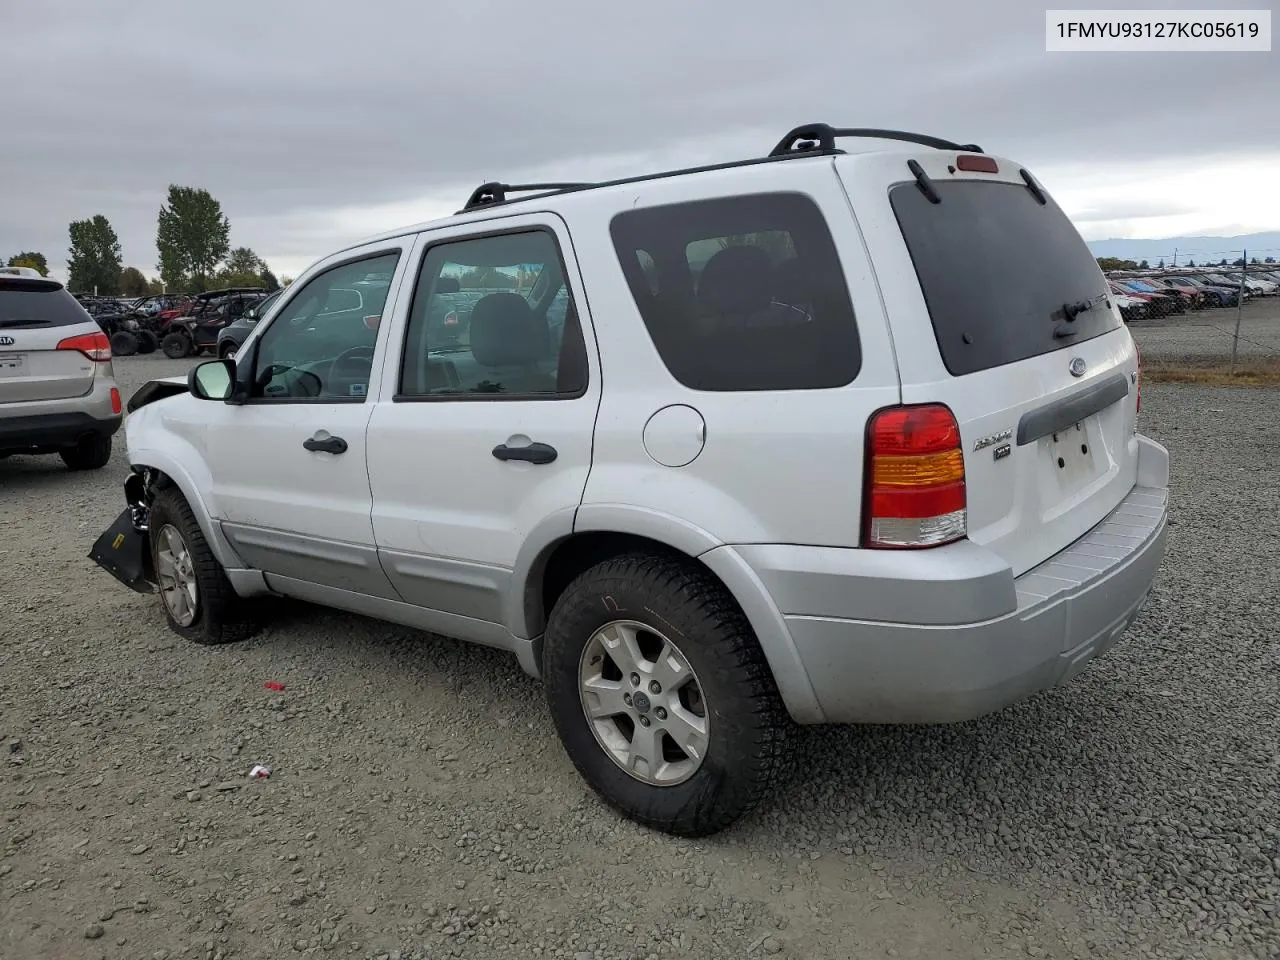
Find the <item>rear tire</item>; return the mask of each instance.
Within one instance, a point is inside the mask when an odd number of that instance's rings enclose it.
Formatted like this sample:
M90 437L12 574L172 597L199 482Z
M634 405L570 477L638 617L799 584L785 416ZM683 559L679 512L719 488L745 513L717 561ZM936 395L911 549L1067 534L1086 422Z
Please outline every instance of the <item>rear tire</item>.
M171 630L184 638L203 645L219 645L248 639L260 626L250 602L236 595L220 564L213 555L189 505L178 489L170 487L159 494L150 508L148 525L152 561L160 587L161 605Z
M60 457L70 470L96 470L106 466L110 459L112 451L112 437L99 434L89 434L84 437L73 447L60 451Z
M158 338L151 331L143 330L138 335L138 354L149 354L155 352L159 344Z
M139 339L135 334L129 331L120 330L112 334L110 338L111 351L114 356L131 356L138 352L139 346Z
M606 561L581 574L557 600L546 628L542 663L546 696L558 733L573 764L601 798L630 818L659 830L685 837L708 836L729 827L771 793L784 772L786 735L791 726L767 663L748 622L724 587L696 562L640 552Z
M192 342L186 334L181 332L173 332L166 335L161 342L161 347L167 358L174 359L181 359L187 357L192 349Z

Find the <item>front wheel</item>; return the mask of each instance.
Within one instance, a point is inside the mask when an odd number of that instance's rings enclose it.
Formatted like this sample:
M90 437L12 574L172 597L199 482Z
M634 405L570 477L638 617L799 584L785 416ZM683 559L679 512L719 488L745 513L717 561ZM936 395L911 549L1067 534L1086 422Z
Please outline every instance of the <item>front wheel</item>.
M148 330L142 330L137 335L138 341L138 345L137 349L139 354L149 354L155 352L158 346L159 341L154 333Z
M236 595L221 566L213 554L188 503L176 488L171 487L159 493L149 512L149 533L153 564L162 605L171 630L185 638L207 646L245 640L257 630L258 623L249 613L248 602Z
M607 802L640 823L683 837L707 836L734 824L772 791L783 770L785 735L790 725L767 663L746 619L720 583L694 562L651 554L634 554L603 562L579 576L556 602L546 629L543 658L546 695L553 718L568 755L586 781Z
M171 359L181 359L187 357L192 349L192 343L189 337L184 333L175 331L164 336L161 342L161 348L166 356Z

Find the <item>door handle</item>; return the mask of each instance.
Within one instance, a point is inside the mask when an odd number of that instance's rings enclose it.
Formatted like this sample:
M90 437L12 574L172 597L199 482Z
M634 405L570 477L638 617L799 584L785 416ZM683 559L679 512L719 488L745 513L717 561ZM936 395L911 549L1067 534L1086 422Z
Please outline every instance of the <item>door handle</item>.
M558 454L555 448L547 444L535 442L526 446L509 447L505 444L500 444L492 449L492 455L502 461L520 460L536 464L544 464L552 462L557 458Z
M322 439L314 437L308 439L303 442L304 449L315 452L325 452L333 454L340 454L348 450L348 444L342 437L330 436Z

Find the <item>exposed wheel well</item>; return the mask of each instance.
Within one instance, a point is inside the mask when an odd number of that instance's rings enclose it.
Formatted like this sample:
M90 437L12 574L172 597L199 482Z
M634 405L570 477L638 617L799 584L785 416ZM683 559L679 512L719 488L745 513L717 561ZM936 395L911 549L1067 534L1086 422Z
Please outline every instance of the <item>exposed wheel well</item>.
M639 551L674 557L687 561L695 559L687 554L659 541L636 535L614 532L591 532L573 535L556 543L535 563L525 587L524 605L527 625L533 636L540 637L545 628L547 616L560 596L574 579L589 568L612 557Z

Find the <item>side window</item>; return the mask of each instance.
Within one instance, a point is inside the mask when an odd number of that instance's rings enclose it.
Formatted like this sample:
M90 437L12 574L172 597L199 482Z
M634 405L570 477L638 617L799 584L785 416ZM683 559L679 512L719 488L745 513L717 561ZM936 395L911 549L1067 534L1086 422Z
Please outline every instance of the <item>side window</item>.
M442 243L429 248L422 263L411 304L398 399L446 397L473 399L516 398L549 399L580 396L587 389L587 349L573 298L567 286L557 240L548 230L532 230Z
M361 400L367 395L378 326L400 254L399 250L338 265L311 278L276 314L260 338L252 393L257 398L282 401L319 398Z
M795 192L737 196L638 209L616 215L609 229L628 285L654 344L672 376L691 389L711 391L752 391L835 388L852 382L861 368L860 343L846 281L829 229L815 201Z

